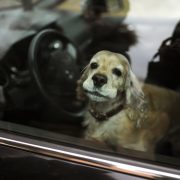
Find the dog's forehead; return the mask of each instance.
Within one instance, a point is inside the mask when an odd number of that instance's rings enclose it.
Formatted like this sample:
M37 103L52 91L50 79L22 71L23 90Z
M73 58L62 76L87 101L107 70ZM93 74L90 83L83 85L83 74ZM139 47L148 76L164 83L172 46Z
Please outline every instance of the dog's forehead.
M103 65L112 66L127 67L129 63L128 62L128 61L125 56L124 56L120 54L115 53L108 51L101 51L99 52L93 56L93 59L92 57L91 62L94 61L92 62L97 62L98 64Z

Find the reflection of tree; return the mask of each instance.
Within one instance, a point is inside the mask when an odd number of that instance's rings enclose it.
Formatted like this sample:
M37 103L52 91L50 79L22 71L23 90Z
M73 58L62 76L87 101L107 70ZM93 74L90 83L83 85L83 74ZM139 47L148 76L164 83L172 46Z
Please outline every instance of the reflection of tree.
M121 20L115 23L112 21L105 18L104 21L102 18L101 21L96 21L94 24L93 33L92 31L93 36L92 41L86 49L86 55L89 56L85 58L89 60L95 53L96 53L101 50L108 50L113 52L120 53L124 54L129 60L129 56L127 54L130 47L136 43L137 39L135 31L129 29L127 25L122 23Z
M32 0L21 0L22 2L22 3L24 10L31 10L33 6L31 5L33 4Z
M113 14L116 13L116 15L124 17L126 17L127 14L129 10L129 0L82 0L81 3L82 12L86 18L93 19L98 17L103 13Z

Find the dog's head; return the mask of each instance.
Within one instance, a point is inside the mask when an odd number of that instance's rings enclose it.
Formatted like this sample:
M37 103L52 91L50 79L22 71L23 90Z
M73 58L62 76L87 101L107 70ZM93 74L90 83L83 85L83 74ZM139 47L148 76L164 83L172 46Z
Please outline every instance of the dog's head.
M81 97L84 93L91 101L102 102L108 101L112 99L116 99L119 96L124 95L126 99L126 103L129 104L133 104L133 103L137 104L142 99L143 95L140 84L135 76L132 71L129 63L126 57L120 54L115 53L108 51L101 51L99 52L93 56L90 62L85 69L83 74L81 78L78 83L79 84L78 93Z

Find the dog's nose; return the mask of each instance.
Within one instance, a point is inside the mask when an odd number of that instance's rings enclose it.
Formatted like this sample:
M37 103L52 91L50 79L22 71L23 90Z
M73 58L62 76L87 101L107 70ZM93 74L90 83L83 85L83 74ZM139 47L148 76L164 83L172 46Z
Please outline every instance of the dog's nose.
M103 85L107 83L107 76L106 76L102 74L95 74L95 76L94 74L92 78L94 85L94 86L98 87L102 87Z

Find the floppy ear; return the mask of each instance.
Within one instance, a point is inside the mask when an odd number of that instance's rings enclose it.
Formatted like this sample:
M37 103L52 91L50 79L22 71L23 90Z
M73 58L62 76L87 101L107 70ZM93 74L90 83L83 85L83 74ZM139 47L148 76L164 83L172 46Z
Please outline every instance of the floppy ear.
M143 92L140 84L138 80L130 68L129 73L126 80L126 100L127 104L132 105L133 105L137 104L137 100L138 101L144 97L144 93Z
M86 99L86 96L83 90L82 85L83 87L83 82L87 79L88 75L88 66L83 69L83 73L79 80L77 82L77 86L76 91L77 99L82 100L82 101Z
M127 77L126 84L126 102L127 106L133 109L131 116L131 119L137 120L137 125L138 127L141 126L141 121L144 120L144 116L147 110L147 104L145 100L144 94L142 90L140 82L138 80L135 75L130 68L129 71L129 73Z

